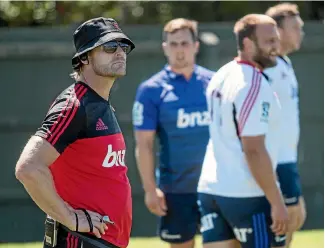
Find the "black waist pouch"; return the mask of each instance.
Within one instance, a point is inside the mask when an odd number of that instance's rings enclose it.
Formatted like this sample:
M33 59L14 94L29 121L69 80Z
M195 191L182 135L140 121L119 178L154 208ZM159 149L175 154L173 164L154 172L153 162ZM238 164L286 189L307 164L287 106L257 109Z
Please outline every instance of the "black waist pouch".
M58 233L59 223L53 219L51 217L47 216L45 222L45 235L44 240L45 244L51 247L56 247L57 243Z

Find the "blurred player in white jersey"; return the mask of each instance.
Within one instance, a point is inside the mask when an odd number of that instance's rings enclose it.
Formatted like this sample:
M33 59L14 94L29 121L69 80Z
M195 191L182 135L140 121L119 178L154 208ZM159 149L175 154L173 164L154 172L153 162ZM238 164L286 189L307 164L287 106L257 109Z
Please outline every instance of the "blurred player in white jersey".
M266 14L274 19L277 23L280 36L280 47L279 56L277 59L277 65L264 71L270 80L270 85L277 94L281 105L281 145L279 151L277 173L282 191L288 210L290 223L286 244L288 248L292 238L293 231L300 229L304 222L306 217L306 213L304 200L302 194L300 179L297 166L297 154L300 130L299 123L299 108L298 85L294 71L290 59L286 56L295 51L299 50L304 33L302 29L304 23L300 17L298 8L296 4L288 3L282 3L268 9Z
M210 132L210 138L204 161L198 188L204 248L234 248L240 246L244 248L257 248L284 247L285 243L288 221L288 213L281 192L277 183L275 169L276 169L279 140L280 105L262 70L276 65L276 59L279 46L279 35L275 20L265 15L252 14L244 17L235 24L234 31L237 39L238 57L221 68L212 78L207 89L207 97L208 109L211 115Z

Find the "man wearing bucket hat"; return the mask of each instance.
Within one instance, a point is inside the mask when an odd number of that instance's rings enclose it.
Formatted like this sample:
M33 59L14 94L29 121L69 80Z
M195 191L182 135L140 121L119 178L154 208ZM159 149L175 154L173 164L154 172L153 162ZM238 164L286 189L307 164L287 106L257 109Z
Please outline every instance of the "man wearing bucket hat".
M130 235L132 219L131 188L127 176L127 168L124 161L125 153L125 142L109 101L110 90L116 78L124 76L126 72L126 57L134 48L134 44L122 31L114 19L99 17L87 21L78 27L73 36L76 52L72 59L75 83L63 91L54 101L40 127L27 143L16 165L16 177L24 186L37 205L46 213L44 247L70 248L75 247L127 247Z

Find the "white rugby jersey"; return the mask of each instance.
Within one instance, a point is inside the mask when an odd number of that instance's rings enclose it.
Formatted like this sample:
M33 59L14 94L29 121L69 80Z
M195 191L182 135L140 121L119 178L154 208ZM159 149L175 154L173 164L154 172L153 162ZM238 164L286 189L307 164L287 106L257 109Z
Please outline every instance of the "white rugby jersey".
M287 57L277 57L277 65L264 71L264 72L269 78L270 84L272 88L278 96L281 106L281 136L279 153L278 158L279 163L297 162L297 154L299 138L300 134L299 115L299 108L298 85L296 77L290 59Z
M248 197L263 196L264 193L255 180L251 173L246 161L241 145L240 138L244 136L255 136L266 135L265 142L267 151L269 152L274 170L276 167L278 148L278 129L280 109L279 101L277 99L265 77L260 71L248 62L243 61L234 60L221 68L213 77L208 85L207 94L208 111L211 113L211 122L209 126L210 138L204 160L198 187L198 192L231 197Z

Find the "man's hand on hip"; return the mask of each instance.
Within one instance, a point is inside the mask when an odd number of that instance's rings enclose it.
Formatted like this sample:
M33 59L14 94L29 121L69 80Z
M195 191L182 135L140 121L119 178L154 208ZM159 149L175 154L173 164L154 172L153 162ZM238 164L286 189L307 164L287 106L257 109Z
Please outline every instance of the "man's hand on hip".
M103 221L103 216L100 214L89 210L73 209L67 202L66 205L70 211L71 218L70 219L69 223L62 223L67 226L70 230L80 232L89 232L94 234L97 238L101 238L101 234L105 234L105 230L109 229L108 228L107 226Z

